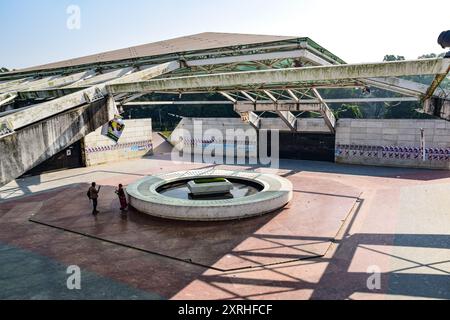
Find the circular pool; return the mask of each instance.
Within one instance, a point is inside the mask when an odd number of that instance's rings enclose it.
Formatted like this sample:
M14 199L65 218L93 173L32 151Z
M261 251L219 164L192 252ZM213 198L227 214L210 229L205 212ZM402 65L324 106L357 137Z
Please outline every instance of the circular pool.
M276 175L245 171L209 170L199 170L176 172L146 177L127 187L127 192L131 206L143 213L158 217L180 220L201 221L214 221L240 219L265 214L284 207L292 198L292 185L289 180ZM229 192L196 196L190 191L189 184L202 179L222 179L230 184Z
M184 200L198 200L200 201L217 200L238 199L254 195L260 192L264 189L264 185L247 180L243 180L236 178L232 179L227 179L232 185L229 192L209 195L194 196L189 188L188 183L193 179L188 179L169 183L158 188L156 191L163 196L173 198Z

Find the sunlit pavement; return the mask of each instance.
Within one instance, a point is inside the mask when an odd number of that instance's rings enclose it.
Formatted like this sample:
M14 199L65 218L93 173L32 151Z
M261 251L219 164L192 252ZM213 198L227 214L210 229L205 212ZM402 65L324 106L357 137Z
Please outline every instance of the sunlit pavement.
M126 216L120 215L118 202L113 192L117 183L128 184L148 174L207 167L212 164L192 163L179 164L171 162L169 156L156 153L155 157L47 174L14 182L0 189L0 299L310 299L450 299L450 172L422 170L349 166L305 161L281 161L279 173L291 181L296 192L290 205L282 211L254 219L216 224L200 224L165 221L142 216L131 209ZM100 216L96 219L91 216L85 189L92 180L103 186L100 202ZM81 290L67 290L67 266L76 265L81 268ZM248 170L267 170L257 167L218 166L224 168Z

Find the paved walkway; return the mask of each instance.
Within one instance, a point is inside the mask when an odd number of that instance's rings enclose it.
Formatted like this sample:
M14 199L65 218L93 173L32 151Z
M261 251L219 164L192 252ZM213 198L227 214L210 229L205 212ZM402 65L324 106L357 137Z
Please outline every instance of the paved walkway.
M144 218L132 211L121 217L112 190L119 183L128 184L148 174L206 167L212 165L197 163L174 164L164 153L150 158L53 173L14 182L0 189L0 221L1 299L38 298L93 299L97 298L176 299L389 299L407 298L450 299L450 196L450 173L442 171L347 166L305 161L282 161L278 173L288 178L294 185L296 192L294 200L286 210L253 220L222 227L227 231L220 233L218 225L174 223ZM98 221L90 216L84 186L94 180L105 187ZM82 270L82 290L75 292L65 289L66 267L77 264ZM302 246L309 245L315 248L317 244L331 239L333 243L312 259L300 260ZM381 272L381 288L372 290L366 286L373 270ZM223 271L216 266L235 266L240 260L254 268ZM28 221L32 215L39 220L68 230L53 228ZM198 264L178 259L200 258L206 263ZM257 170L262 168L219 166L223 168ZM180 255L184 238L186 255ZM153 234L142 236L145 229ZM284 263L272 265L271 261Z

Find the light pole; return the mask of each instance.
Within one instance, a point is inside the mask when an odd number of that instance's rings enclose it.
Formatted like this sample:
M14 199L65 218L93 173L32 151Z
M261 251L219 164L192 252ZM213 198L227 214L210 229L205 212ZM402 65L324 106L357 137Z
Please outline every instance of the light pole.
M426 161L426 152L425 133L423 128L420 129L421 135L421 142L420 140L422 155L422 161Z
M162 108L160 105L159 112L159 117L160 127L160 131L162 131L162 124L161 109Z

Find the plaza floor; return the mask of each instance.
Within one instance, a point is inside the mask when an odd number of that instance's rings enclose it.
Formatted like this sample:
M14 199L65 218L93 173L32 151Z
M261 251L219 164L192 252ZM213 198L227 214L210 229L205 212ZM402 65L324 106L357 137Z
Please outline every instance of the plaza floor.
M174 164L166 153L157 149L155 157L46 174L15 181L0 189L0 299L347 299L450 299L450 172L424 170L351 166L305 161L281 161L278 173L291 181L294 187L294 199L285 209L265 216L239 221L211 223L177 222L152 218L131 210L125 215L120 213L118 201L113 191L118 183L128 184L146 175L163 172L212 167L212 164L194 163ZM88 185L92 180L103 186L99 203L100 216L93 218L86 192ZM81 290L67 290L67 266L76 265L82 269ZM368 286L374 271L380 271L380 289ZM241 166L218 166L238 170L266 170L258 167Z

